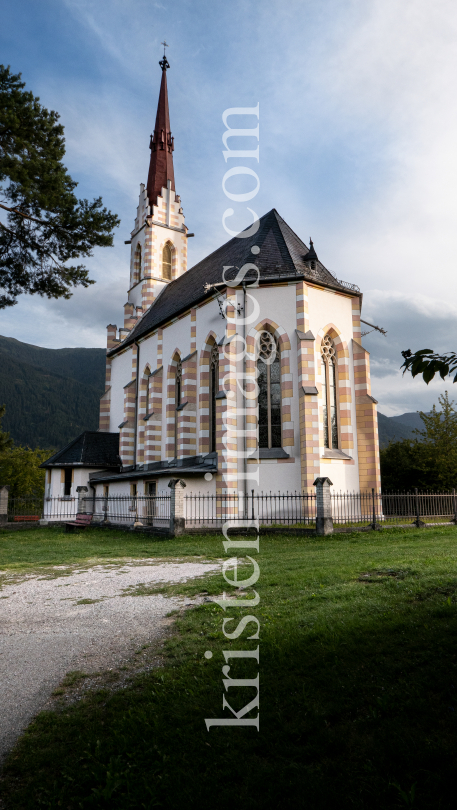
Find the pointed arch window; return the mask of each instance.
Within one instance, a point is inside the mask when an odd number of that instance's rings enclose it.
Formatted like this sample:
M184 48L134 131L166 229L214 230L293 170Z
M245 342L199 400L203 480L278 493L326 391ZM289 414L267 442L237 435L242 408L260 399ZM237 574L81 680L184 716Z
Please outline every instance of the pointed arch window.
M171 280L172 278L172 251L170 246L167 242L163 248L162 259L162 276L164 279Z
M280 359L279 345L275 337L266 331L262 331L259 336L257 368L259 427L259 448L280 448L282 440L281 433L281 392Z
M179 423L178 414L182 400L182 363L180 358L177 363L175 375L175 423L174 427L175 449L175 458L179 457L178 456L178 421Z
M150 411L151 404L150 399L151 399L150 394L150 389L151 371L149 366L146 366L144 373L145 400L145 416L149 415Z
M328 335L323 338L321 349L322 367L323 420L324 447L328 449L338 449L337 393L336 352L332 339Z
M219 351L217 345L214 345L211 351L209 374L210 399L209 440L209 452L216 452L216 396L218 392L219 384Z

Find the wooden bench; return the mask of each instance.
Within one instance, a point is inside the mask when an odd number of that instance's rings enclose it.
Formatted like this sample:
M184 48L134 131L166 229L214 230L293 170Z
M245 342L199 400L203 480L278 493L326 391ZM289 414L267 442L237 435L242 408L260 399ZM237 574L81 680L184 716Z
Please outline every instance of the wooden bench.
M22 515L20 516L13 516L13 522L28 521L39 521L41 517L34 515L25 516L27 515Z
M77 529L83 529L87 528L90 524L92 519L92 514L78 513L75 521L68 522L65 524L66 532L73 532Z

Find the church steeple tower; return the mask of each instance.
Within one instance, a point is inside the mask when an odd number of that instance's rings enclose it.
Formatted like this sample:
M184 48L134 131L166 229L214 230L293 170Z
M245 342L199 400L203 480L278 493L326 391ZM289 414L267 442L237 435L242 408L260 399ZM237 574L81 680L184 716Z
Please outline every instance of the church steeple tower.
M174 146L170 126L167 86L167 71L170 66L165 54L159 63L162 73L155 127L150 142L151 153L147 185L141 184L138 210L130 240L131 248L130 279L127 302L124 308L124 326L120 331L120 339L125 338L136 322L153 303L164 286L187 271L187 231L180 199L175 190L173 159Z
M175 191L174 171L173 162L174 140L171 133L168 101L167 82L167 70L170 66L164 51L164 57L159 63L162 69L162 77L154 132L151 136L150 143L151 154L147 186L149 203L151 207L157 204L157 198L163 188L170 188Z

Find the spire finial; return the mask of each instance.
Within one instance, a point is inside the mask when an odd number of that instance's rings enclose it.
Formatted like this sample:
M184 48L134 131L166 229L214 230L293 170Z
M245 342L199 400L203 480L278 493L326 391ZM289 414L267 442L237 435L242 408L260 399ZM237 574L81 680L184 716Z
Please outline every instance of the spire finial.
M308 252L305 257L305 261L308 263L311 262L311 263L318 259L314 246L313 241L310 237L310 248Z
M167 188L170 180L172 190L175 191L173 160L174 140L171 133L169 114L167 87L167 71L169 65L164 52L164 57L159 63L162 68L162 73L157 112L154 130L150 143L151 155L147 186L148 198L151 206L156 205L158 196L161 194L162 188ZM164 49L169 46L163 41Z
M161 43L164 47L164 52L163 59L159 61L159 65L160 65L163 71L166 71L170 66L166 57L166 47L169 47L165 40Z

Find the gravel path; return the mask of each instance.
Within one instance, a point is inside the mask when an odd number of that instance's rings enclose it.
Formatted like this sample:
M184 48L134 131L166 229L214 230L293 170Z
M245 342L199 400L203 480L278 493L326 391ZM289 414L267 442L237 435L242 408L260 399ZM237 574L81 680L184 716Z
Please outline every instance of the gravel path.
M160 638L170 621L165 618L170 611L183 606L187 600L155 594L143 596L123 595L125 591L141 584L155 587L158 583L179 582L219 569L220 563L156 562L137 560L118 565L100 565L68 572L55 569L56 578L32 575L2 587L0 595L0 759L11 747L32 718L43 706L68 671L79 670L90 673L120 665L140 645ZM100 600L80 605L81 600Z

